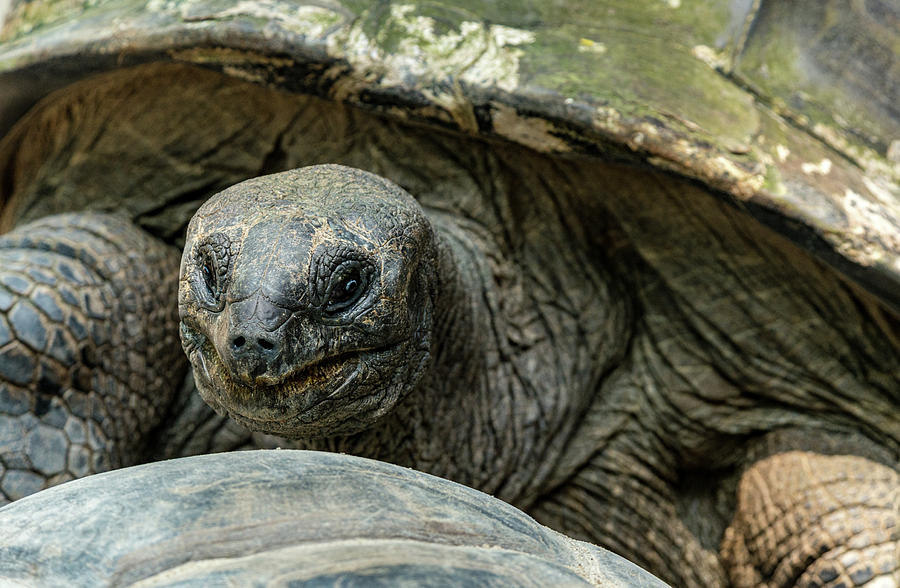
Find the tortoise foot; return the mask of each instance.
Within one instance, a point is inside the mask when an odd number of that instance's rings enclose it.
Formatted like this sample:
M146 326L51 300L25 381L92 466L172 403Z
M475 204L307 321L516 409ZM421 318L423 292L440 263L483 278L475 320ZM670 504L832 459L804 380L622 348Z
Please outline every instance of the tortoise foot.
M788 587L792 586L889 588L900 585L900 477L896 470L866 458L848 455L824 455L803 451L793 451L772 456L755 463L740 479L736 515L723 540L722 555L729 567L734 586Z
M0 238L0 503L11 501L57 483L139 461L148 435L161 419L187 368L177 341L175 298L178 254L120 217L97 214L73 214L49 217L21 227Z

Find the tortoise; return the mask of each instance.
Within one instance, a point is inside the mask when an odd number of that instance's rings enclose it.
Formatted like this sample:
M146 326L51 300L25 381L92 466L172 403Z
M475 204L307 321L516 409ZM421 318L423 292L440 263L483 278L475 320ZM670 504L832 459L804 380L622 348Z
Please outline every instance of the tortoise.
M397 586L589 586L666 588L661 581L613 553L552 531L506 503L465 486L402 467L348 455L292 450L209 454L140 465L91 476L26 497L0 509L0 525L7 531L0 539L0 582L21 586L208 586L212 585Z
M883 2L664 2L554 3L247 2L102 0L73 6L36 0L11 4L0 61L6 132L0 148L2 251L0 360L0 489L9 500L69 478L162 457L256 445L341 451L412 467L494 494L559 532L605 546L676 586L886 586L900 583L900 412L900 222L896 6ZM202 395L255 433L203 407L174 353L180 333Z

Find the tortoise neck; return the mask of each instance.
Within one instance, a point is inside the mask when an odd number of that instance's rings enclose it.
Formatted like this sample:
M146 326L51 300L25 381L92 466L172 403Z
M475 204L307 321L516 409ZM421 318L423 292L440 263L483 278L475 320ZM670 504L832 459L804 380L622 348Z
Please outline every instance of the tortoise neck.
M434 301L432 340L432 364L428 374L391 416L397 423L394 428L406 430L408 466L459 482L514 502L520 493L515 484L506 484L514 472L507 470L517 464L505 454L514 447L495 438L499 420L506 419L509 427L519 426L503 409L504 375L499 373L501 352L498 339L504 331L499 311L498 294L494 285L498 246L478 226L460 226L456 221L431 214L436 240L436 285Z
M490 276L482 256L471 242L448 230L439 230L437 234L437 291L435 295L432 346L432 385L437 384L435 380L451 374L461 366L472 366L480 363L476 358L483 355L491 343L483 329L478 327L491 319L483 302Z

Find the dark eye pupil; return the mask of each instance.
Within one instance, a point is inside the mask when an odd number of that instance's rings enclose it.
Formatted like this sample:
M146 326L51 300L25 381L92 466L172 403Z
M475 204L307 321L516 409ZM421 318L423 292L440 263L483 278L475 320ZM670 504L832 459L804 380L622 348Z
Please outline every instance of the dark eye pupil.
M328 306L330 311L336 311L347 307L354 303L361 293L364 285L363 279L359 268L352 268L348 273L340 278L333 286L328 301Z
M337 303L344 302L352 298L359 286L359 280L354 275L341 281L335 289L332 298L332 302Z

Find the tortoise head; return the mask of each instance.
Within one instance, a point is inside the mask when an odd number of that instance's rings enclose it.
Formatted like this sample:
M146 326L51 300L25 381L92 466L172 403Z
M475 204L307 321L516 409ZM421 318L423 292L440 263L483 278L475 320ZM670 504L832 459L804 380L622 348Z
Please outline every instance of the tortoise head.
M322 165L251 179L215 195L200 208L189 225L181 267L179 297L182 344L192 364L197 387L206 402L250 429L295 438L355 433L373 424L420 382L430 363L435 261L434 232L417 202L399 187L371 173L335 165Z

